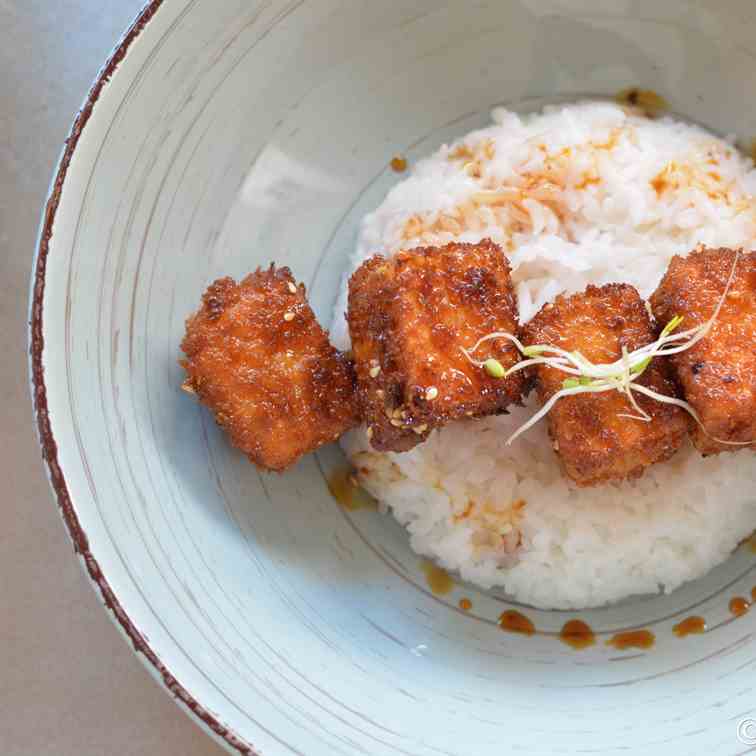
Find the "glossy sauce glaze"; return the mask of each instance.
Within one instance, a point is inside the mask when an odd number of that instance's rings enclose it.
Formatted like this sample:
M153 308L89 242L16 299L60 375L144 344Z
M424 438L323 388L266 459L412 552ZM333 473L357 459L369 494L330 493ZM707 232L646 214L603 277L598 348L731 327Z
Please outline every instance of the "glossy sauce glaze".
M509 610L502 613L499 618L499 625L501 629L507 632L522 634L528 636L534 635L536 631L533 622L523 614L515 610Z
M616 634L606 641L606 644L611 646L618 650L625 650L630 648L649 649L653 647L655 643L655 635L650 631L646 629L640 629L631 631L621 632Z
M333 497L345 510L354 511L365 509L377 510L377 502L364 489L360 487L351 469L338 470L332 474L328 481L328 488Z
M470 611L472 608L472 603L470 599L466 598L461 598L459 601L459 608L465 611Z
M589 625L581 620L577 619L573 619L564 624L560 633L559 638L562 642L576 650L582 650L596 644L595 634Z
M677 637L682 638L692 634L700 634L705 632L706 628L706 624L704 618L699 616L690 616L673 626L673 632Z

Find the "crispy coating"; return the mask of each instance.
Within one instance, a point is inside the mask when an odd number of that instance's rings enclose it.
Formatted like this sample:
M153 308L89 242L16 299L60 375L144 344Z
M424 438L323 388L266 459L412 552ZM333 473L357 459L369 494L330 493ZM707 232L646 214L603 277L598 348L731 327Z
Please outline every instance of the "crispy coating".
M730 441L754 441L752 448L756 448L756 252L740 253L731 286L719 314L707 336L687 350L670 357L676 379L687 401L697 412L703 424L693 426L692 438L699 451L705 455L726 451L736 451L745 447L718 443L715 439ZM656 320L663 325L676 315L684 317L680 329L685 330L706 322L712 315L724 291L735 260L735 251L731 249L709 249L701 248L684 257L674 257L665 276L650 301Z
M688 418L682 409L636 394L639 406L652 417L650 422L621 417L620 414L637 414L627 398L616 391L562 397L548 414L549 431L566 473L581 487L608 481L639 477L647 466L668 459L682 444L688 429ZM524 340L527 345L548 344L581 353L593 363L611 363L621 357L623 344L629 352L654 341L654 330L643 302L634 287L623 284L610 284L601 287L589 286L585 292L568 297L559 296L553 304L547 304L524 328ZM652 361L637 382L663 394L675 395L675 387L663 362L657 359ZM544 403L561 388L566 375L555 368L539 365L535 370L537 391L540 399Z
M237 285L232 278L223 278L213 283L204 294L200 310L188 319L182 347L187 359L181 362L188 376L183 388L197 394L201 402L212 410L218 423L227 431L233 444L246 453L252 462L269 470L282 471L303 455L333 440L358 422L353 372L348 360L331 346L327 333L318 324L306 300L304 286L297 286L289 269L271 267L267 270L256 270Z
M404 451L424 440L432 429L454 419L500 412L521 399L525 378L519 373L507 379L495 379L466 359L461 348L470 348L483 336L496 331L518 333L517 308L507 260L499 247L487 239L476 245L451 243L443 247L417 248L399 253L388 260L377 255L364 263L353 275L349 284L348 318L357 375L359 400L372 445L379 450ZM501 339L483 344L474 356L481 361L495 356L506 369L518 360L518 352L508 341Z

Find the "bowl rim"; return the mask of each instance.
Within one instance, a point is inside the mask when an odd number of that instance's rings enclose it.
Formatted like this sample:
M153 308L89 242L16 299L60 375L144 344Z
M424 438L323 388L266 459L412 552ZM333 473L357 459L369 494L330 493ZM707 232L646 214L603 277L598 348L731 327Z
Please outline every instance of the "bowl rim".
M44 347L43 305L46 282L46 267L56 216L69 167L80 138L106 85L124 60L131 46L164 4L164 0L148 0L135 19L122 35L97 75L71 126L55 169L46 200L43 205L31 273L29 301L28 335L30 387L38 439L49 482L61 515L79 561L93 588L99 595L112 619L144 665L184 711L223 745L245 756L258 756L259 752L225 725L195 698L160 659L131 619L111 587L89 545L89 540L79 519L57 456L57 445L50 422L43 363Z

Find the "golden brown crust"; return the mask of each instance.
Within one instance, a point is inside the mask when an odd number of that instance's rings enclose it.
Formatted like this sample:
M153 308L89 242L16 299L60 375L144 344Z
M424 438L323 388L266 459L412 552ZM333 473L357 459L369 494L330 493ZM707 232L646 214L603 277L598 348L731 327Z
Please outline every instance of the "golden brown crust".
M697 425L693 428L692 437L697 448L704 455L728 451L735 451L744 447L717 443L714 439L730 441L753 441L756 449L756 251L740 254L730 290L717 318L707 336L689 349L670 358L676 379L686 399L699 414L705 429ZM707 249L701 248L684 257L674 256L662 281L650 300L655 318L662 325L678 314L684 318L680 328L684 330L705 323L712 315L723 293L735 259L735 251L731 249Z
M492 378L465 358L461 348L470 348L483 336L496 331L518 333L517 308L506 257L496 244L487 239L476 245L451 243L443 247L417 248L399 253L388 260L377 255L364 263L350 279L348 317L356 368L360 403L375 449L405 451L426 438L430 430L454 419L500 412L521 399L525 379L519 373L505 380ZM482 345L474 356L481 361L494 356L506 369L518 360L517 350L507 341L502 339Z
M549 431L567 475L582 486L640 476L647 466L668 459L682 444L688 428L688 420L683 410L636 394L639 406L653 418L649 423L618 416L622 414L637 414L627 398L615 391L562 397L548 415ZM546 305L524 328L524 340L527 345L548 344L581 353L593 363L609 363L621 358L623 345L631 351L654 341L654 331L643 302L634 287L623 284L610 284L601 287L589 286L585 292L568 297L559 296L554 303ZM675 388L663 363L657 359L652 362L637 382L663 394L675 395ZM539 365L535 371L538 396L544 403L561 388L566 375L555 368Z
M182 346L187 358L182 362L188 376L184 388L197 394L200 400L214 412L217 421L228 433L233 444L246 453L252 461L263 468L280 471L291 465L301 456L325 443L335 440L358 421L353 372L346 358L331 346L327 333L318 324L306 300L304 286L297 286L289 269L271 266L268 270L258 270L239 283L230 278L218 279L207 289L199 311L188 319Z

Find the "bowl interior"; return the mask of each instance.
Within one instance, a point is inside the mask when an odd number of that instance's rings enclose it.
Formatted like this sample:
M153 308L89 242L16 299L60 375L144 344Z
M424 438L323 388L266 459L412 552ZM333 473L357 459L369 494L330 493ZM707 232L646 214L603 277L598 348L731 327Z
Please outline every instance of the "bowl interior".
M636 749L646 752L733 753L744 748L736 724L756 711L751 678L756 662L755 617L733 618L727 602L756 586L756 557L746 546L706 577L667 596L643 597L584 613L524 610L539 631L532 638L503 632L496 626L500 612L513 607L505 595L459 583L445 596L433 592L403 530L390 518L369 510L346 511L330 496L326 481L345 467L340 450L327 447L282 476L261 474L229 446L208 415L177 389L183 376L176 359L185 321L208 282L222 275L240 276L271 261L288 265L306 285L320 322L328 322L359 220L399 178L387 165L397 152L412 160L486 122L494 104L529 111L547 102L614 93L632 84L652 88L667 98L674 112L747 142L756 134L756 103L750 95L756 17L749 3L643 2L614 5L573 0L526 0L510 3L226 2L175 0L158 3L95 104L67 170L46 256L42 305L44 390L60 468L86 542L78 542L91 572L100 571L134 629L231 748L250 744L264 754L495 754L504 748L531 753ZM576 616L590 623L598 644L579 653L558 641L563 622ZM614 632L640 627L657 636L653 649L620 652L604 643ZM705 615L708 632L679 640L671 627L689 614ZM463 596L473 602L469 612L457 606Z

